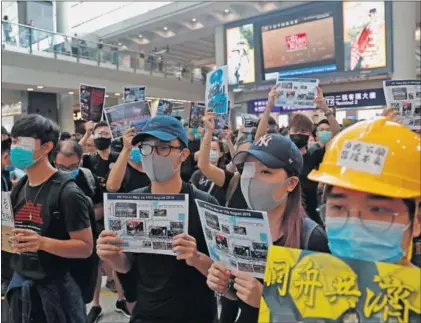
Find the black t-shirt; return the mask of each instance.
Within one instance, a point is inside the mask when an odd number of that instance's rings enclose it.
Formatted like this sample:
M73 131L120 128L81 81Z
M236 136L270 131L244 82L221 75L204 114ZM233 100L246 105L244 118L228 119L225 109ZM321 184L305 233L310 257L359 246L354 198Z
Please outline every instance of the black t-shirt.
M103 193L101 185L98 178L95 174L91 172L94 180L94 184L95 188L93 192L89 186L88 181L82 171L79 171L79 174L77 175L75 179L76 183L86 196L90 197L94 205L98 204L103 203Z
M196 170L193 174L190 180L190 181L194 186L200 190L207 192L216 198L219 204L225 206L226 200L226 192L224 189L217 186L212 183L200 170Z
M173 323L212 323L216 317L216 301L213 292L207 287L206 278L196 269L187 265L185 261L178 260L173 256L150 254L132 254L133 258L132 268L136 273L119 274L120 277L131 277L133 284L137 284L136 293L137 298L130 322ZM208 255L208 252L196 204L194 200L193 187L189 184L183 183L180 194L189 194L189 217L188 230L190 235L196 238L197 247L198 251ZM146 190L141 190L141 193L151 193L149 186ZM215 198L210 196L210 202L218 204ZM137 189L131 193L137 193Z
M200 140L194 140L190 141L189 139L188 145L189 151L190 149L190 154L188 158L182 163L181 168L181 176L183 180L183 181L188 182L196 169L197 165L197 163L194 159L194 153L200 150Z
M234 301L225 299L222 303L223 308L220 323L257 323L258 319L259 309L248 305L240 300ZM317 226L312 233L308 242L308 250L319 252L330 253L328 246L327 238L322 227ZM284 246L285 238L281 238L278 240L273 242L273 245ZM235 321L238 312L238 308L241 308L241 313L237 321ZM259 279L260 282L263 283L263 281Z
M104 191L106 190L106 181L111 169L118 158L118 154L112 152L107 160L102 159L98 153L91 154L83 156L82 166L91 170L98 178Z
M146 174L147 173L141 172L133 168L128 162L127 166L123 181L120 188L119 192L122 193L127 193L140 188L150 185L150 180Z
M318 207L318 200L317 191L318 183L310 180L308 178L309 173L314 169L318 169L319 166L323 159L325 151L325 147L316 150L312 153L308 153L302 156L304 162L302 170L299 176L300 182L302 189L302 195L303 205L309 217L318 224L323 225L323 222L319 214L316 210Z
M13 206L15 217L15 227L19 228L32 230L39 234L49 232L45 235L51 237L49 233L54 232L55 235L67 236L69 239L68 233L78 231L90 227L89 210L89 206L88 202L80 188L73 182L68 183L62 191L59 204L60 206L61 218L64 219L63 223L54 227L50 225L47 231L44 225L50 215L47 209L49 194L53 184L51 181L57 177L57 173L52 176L44 183L38 186L31 186L27 183L20 191ZM32 280L42 280L54 277L58 277L67 271L65 259L42 251L36 252L26 252L19 255L15 254L12 262L14 270L25 278Z

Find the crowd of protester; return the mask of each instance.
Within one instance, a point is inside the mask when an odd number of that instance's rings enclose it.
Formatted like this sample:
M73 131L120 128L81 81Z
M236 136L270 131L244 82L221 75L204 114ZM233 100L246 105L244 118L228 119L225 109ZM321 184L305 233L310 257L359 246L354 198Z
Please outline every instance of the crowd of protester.
M215 132L215 113L208 109L203 118L203 128L189 129L187 124L169 116L156 116L149 121L139 134L132 128L125 132L117 152L114 147L110 130L106 122L86 122L84 135L61 132L55 123L39 115L22 116L12 127L10 134L2 126L2 191L10 191L15 223L12 240L13 254L2 251L2 293L7 303L8 322L63 323L95 323L103 316L100 295L102 279L106 275L106 288L116 293L114 310L130 318L131 323L256 323L264 283L248 273L230 269L210 259L202 229L195 199L231 208L264 211L268 214L270 232L275 245L327 253L343 257L400 264L404 266L421 266L420 213L420 136L399 123L395 111L386 110L383 117L359 122L349 127L342 127L326 104L320 88L315 102L326 118L315 124L307 115L297 112L290 114L288 127L280 129L270 114L278 94L276 86L268 94L268 104L254 131L228 126L221 132ZM173 238L173 250L177 256L122 252L121 239L117 234L104 229L104 192L170 194L189 194L189 213L188 234L181 234ZM382 172L377 173L338 164L344 144L356 140L387 148ZM89 302L91 306L88 314L85 307Z

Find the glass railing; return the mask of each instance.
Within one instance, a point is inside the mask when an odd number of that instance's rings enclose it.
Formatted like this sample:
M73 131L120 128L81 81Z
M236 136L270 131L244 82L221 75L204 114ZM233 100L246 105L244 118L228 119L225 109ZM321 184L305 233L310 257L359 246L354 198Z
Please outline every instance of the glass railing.
M167 54L161 55L142 53L126 49L122 49L117 46L87 40L40 29L30 26L13 23L2 20L2 46L3 50L16 51L41 56L80 63L136 73L175 78L192 82L199 81L203 81L199 73L194 73L194 69L199 67L191 66L183 62L173 58Z

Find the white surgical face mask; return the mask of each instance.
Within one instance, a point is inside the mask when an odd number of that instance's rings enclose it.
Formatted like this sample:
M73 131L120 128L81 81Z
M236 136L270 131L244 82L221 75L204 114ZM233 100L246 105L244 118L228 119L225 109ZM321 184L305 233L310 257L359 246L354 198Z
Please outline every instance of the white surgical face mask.
M276 208L284 202L288 195L287 191L280 199L276 199L272 196L277 190L288 182L288 179L281 182L275 183L269 183L255 178L255 164L251 162L246 162L241 176L241 190L249 208L253 210L260 211L268 211Z
M215 163L219 160L219 156L218 152L211 150L210 153L210 161L211 163Z

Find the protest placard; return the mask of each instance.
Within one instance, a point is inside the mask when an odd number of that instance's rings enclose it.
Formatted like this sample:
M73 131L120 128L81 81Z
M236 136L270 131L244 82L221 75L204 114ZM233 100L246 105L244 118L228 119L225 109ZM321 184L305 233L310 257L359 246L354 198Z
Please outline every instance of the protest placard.
M102 87L98 87L89 85L81 84L79 92L79 102L81 115L83 120L97 122L101 121L103 115L103 111L105 100L106 89Z
M264 281L264 287L259 316L259 323L280 322L318 322L322 323L341 322L421 322L421 296L420 292L421 276L421 269L414 267L375 262L370 262L347 258L338 258L330 254L274 246L270 246L268 255Z

